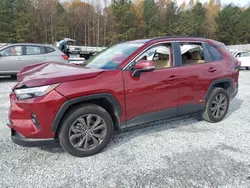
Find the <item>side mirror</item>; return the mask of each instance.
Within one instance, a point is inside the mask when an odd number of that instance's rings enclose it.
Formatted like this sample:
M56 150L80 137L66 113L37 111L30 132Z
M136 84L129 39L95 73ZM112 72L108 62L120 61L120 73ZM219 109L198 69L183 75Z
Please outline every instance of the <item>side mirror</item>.
M150 72L154 70L155 70L155 63L153 61L145 60L140 60L139 63L138 61L134 67L133 77L140 77L141 73L144 72Z

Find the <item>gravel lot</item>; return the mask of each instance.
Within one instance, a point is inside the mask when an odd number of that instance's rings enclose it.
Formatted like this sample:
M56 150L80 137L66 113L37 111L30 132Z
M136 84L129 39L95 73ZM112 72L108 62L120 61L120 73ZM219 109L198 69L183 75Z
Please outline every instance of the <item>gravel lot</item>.
M250 71L242 70L240 74L240 88L239 93L236 98L232 101L229 112L225 120L217 124L210 124L200 120L195 117L187 117L178 118L172 121L164 121L153 123L149 126L116 134L112 141L102 153L88 158L76 158L71 156L66 153L57 145L39 148L26 148L13 144L10 139L10 131L6 125L9 105L8 95L12 87L15 83L15 80L6 78L0 78L0 182L0 187L68 187L80 188L85 187L250 187L250 75Z

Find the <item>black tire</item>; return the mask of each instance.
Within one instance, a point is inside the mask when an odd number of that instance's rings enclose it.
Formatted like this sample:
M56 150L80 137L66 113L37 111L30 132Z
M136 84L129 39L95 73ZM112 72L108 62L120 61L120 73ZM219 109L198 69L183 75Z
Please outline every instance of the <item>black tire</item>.
M102 151L110 141L113 131L113 122L111 117L109 113L103 108L97 105L91 104L85 104L87 105L80 106L73 109L68 113L67 114L62 124L61 128L58 135L59 141L60 144L63 149L70 154L77 157L84 157L94 155ZM96 115L96 116L101 118L104 125L106 126L105 130L105 135L100 142L99 145L92 149L82 150L80 150L85 148L77 148L73 145L71 140L70 139L70 134L72 130L72 127L77 120L85 115L89 117L89 114ZM86 138L85 142L92 138L92 136L86 136L86 134L91 134L86 132L81 135L79 143ZM76 126L78 126L78 123L75 123ZM78 133L74 133L72 134L76 134ZM94 145L94 141L93 139L93 143ZM77 130L79 130L78 127ZM82 128L81 131L83 131ZM86 120L85 123L87 122Z
M250 68L250 67L246 67L246 70L249 70Z
M211 93L209 98L206 104L206 106L204 112L203 111L202 117L204 120L212 123L216 123L222 121L226 115L228 111L230 99L229 98L228 92L225 89L221 88L214 88ZM215 115L213 115L212 109L216 108L215 106L214 108L215 97L219 96L217 95L223 96L225 97L226 105L223 104L224 111L223 112L220 117L215 117Z

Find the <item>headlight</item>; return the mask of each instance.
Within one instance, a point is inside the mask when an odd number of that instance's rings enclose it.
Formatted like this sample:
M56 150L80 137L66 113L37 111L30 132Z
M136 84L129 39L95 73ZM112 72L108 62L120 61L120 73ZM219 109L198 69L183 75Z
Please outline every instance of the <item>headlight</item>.
M49 85L37 87L28 88L20 89L16 89L14 90L15 94L17 97L17 98L21 100L28 99L36 97L42 96L48 93L57 87L60 84L51 84L53 85Z

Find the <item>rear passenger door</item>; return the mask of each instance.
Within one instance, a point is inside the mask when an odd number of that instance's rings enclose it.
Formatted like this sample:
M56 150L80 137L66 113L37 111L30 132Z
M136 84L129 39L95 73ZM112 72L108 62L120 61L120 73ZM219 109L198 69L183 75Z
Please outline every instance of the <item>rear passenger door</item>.
M43 63L45 60L44 56L45 52L45 48L41 46L30 45L26 45L28 46L25 46L25 66L31 65L39 63Z
M218 50L213 46L207 43L199 42L179 42L177 44L181 53L179 54L180 58L180 64L179 62L180 68L180 90L179 103L178 114L180 115L184 114L188 112L193 112L199 110L203 108L205 103L204 97L209 86L212 80L220 78L221 70L223 69L222 64L222 56Z

